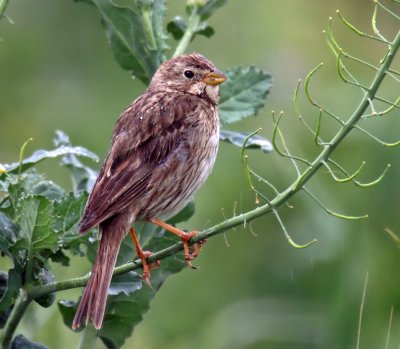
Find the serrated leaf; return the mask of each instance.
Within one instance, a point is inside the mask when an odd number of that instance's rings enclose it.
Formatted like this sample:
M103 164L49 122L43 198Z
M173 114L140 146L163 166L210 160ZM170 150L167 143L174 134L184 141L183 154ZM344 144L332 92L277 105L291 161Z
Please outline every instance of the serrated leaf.
M160 64L164 59L164 54L167 47L166 42L166 37L163 31L163 21L165 14L165 0L143 0L133 2L129 8L116 5L109 0L89 0L96 6L100 13L103 24L113 52L116 59L122 68L131 71L133 75L137 77L142 81L147 84Z
M227 3L227 0L207 0L207 1L204 6L202 6L197 9L197 13L200 17L202 22L206 20L211 16L212 16L217 9L221 7Z
M82 215L88 196L87 192L81 192L77 195L70 193L66 195L60 200L54 203L54 219L53 228L60 237L62 248L70 250L73 254L84 255L80 247L82 244L86 244L91 235L90 233L86 234L78 234L76 228ZM68 258L63 255L58 255L58 261L63 263L67 261L61 257Z
M21 169L21 171L25 171L46 159L54 158L71 154L75 155L89 158L95 161L99 161L97 155L82 147L78 146L73 147L69 146L62 146L53 150L38 150L33 153L29 158L25 159L20 163L18 162L10 164L3 164L8 173L18 173Z
M90 191L92 188L97 178L98 173L94 170L88 166L84 165L75 155L69 154L65 156L63 156L60 163L71 171L73 187L75 193L82 191ZM63 132L57 129L56 135L53 141L56 147L65 146L72 146L68 136Z
M220 130L220 140L221 140L239 147L242 147L244 142L250 133L239 132L224 130ZM246 144L246 148L251 149L260 149L265 152L271 152L273 149L272 143L268 140L258 135L254 135L249 139L248 139Z
M58 236L52 228L53 220L53 204L47 197L36 195L38 196L29 196L22 198L19 202L19 212L18 223L20 230L18 240L12 248L17 251L28 250L34 255L40 252L40 250L45 249L53 250L58 248Z
M15 336L11 344L11 349L49 349L49 348L41 344L33 342L24 337L22 334L18 334L20 335Z
M252 66L247 68L238 67L227 71L228 80L221 86L219 109L220 123L224 125L236 122L250 116L256 115L259 110L264 106L266 97L272 86L272 76L253 66Z

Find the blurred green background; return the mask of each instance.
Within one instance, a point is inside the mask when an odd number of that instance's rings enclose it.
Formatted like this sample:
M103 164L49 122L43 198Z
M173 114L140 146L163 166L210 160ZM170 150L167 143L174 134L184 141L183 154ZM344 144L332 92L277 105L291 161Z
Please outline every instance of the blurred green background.
M305 250L298 250L289 245L274 217L270 215L209 240L195 263L199 270L186 270L168 279L152 303L151 309L124 347L149 349L218 348L252 349L265 348L355 348L363 284L367 273L369 277L362 321L360 348L385 348L391 307L395 310L388 348L398 348L400 343L400 251L384 229L389 228L400 234L399 205L399 148L383 148L367 137L355 133L339 147L334 157L353 173L362 161L367 161L359 180L369 181L378 177L388 162L393 165L381 184L363 190L350 184L335 184L326 171L321 171L308 185L332 210L351 215L370 214L367 220L345 221L329 216L302 192L290 201L294 208L282 207L280 211L286 227L296 242L303 243L317 237L318 243ZM28 149L51 148L54 131L59 128L70 135L73 144L86 146L104 159L115 120L126 105L146 88L117 65L108 46L97 12L87 4L70 1L21 0L10 2L7 13L16 24L12 25L2 18L0 24L0 162L16 162L21 144L32 136L34 140ZM274 85L266 106L257 117L232 126L235 130L250 131L262 126L264 136L271 137L271 110L286 110L282 127L291 151L311 159L317 154L312 137L295 117L291 100L296 83L322 60L326 65L312 82L312 90L319 101L345 118L353 111L361 96L360 91L342 83L337 76L334 59L329 51L322 32L327 26L329 16L334 17L334 27L337 39L346 50L377 64L385 50L384 46L358 37L339 23L335 13L336 9L364 31L371 32L372 2L364 0L333 0L248 1L232 0L209 21L217 33L212 39L198 38L190 45L189 51L199 51L214 61L221 70L234 66L254 64L274 75ZM197 213L183 228L204 229L232 215L233 210L243 212L255 207L254 198L244 178L239 149L222 143L214 173L196 197ZM46 309L32 306L18 331L52 348L63 349L76 347L80 337L64 326L56 306ZM295 173L289 162L275 155L249 151L251 165L282 190L295 179ZM390 116L362 123L378 136L392 142L400 138L400 113L396 109ZM76 258L71 268L55 268L56 279L82 275L90 269L85 258ZM66 171L58 167L57 161L49 161L39 167L58 183L70 186ZM399 30L399 23L382 14L377 17L383 33L390 38ZM317 114L302 96L301 101L304 117L314 126ZM399 86L387 82L381 94L394 101L399 95ZM170 1L168 16L184 15L184 1ZM324 118L322 135L327 139L335 133L337 125ZM352 66L362 82L368 83L372 72ZM81 289L57 294L58 298L79 297Z

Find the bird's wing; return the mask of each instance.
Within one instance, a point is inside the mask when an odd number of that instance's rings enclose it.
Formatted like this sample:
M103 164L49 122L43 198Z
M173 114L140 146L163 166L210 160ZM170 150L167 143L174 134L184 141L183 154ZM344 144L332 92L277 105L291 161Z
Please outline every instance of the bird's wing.
M165 95L153 95L149 97L145 94L132 103L121 115L115 127L110 150L97 179L87 203L83 217L80 223L79 230L84 232L108 218L119 213L131 205L137 204L145 197L154 169L168 159L171 153L178 151L187 137L186 131L189 127L187 123L194 120L193 116L189 119L187 113L193 114L198 105L195 95L180 94L170 101L165 100Z

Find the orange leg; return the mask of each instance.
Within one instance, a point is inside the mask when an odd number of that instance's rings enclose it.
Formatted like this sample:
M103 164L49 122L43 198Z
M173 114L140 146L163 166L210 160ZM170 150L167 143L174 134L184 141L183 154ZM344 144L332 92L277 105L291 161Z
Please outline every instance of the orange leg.
M198 254L200 250L201 246L204 241L198 242L195 248L192 253L188 245L188 241L193 237L197 235L198 233L194 231L187 233L175 227L156 218L153 218L149 220L153 224L157 225L181 238L183 244L184 250L184 254L186 262L189 267L194 268L190 261L195 258Z
M130 228L130 234L132 238L138 257L141 259L142 263L143 274L141 278L143 278L148 286L148 287L152 288L149 280L150 276L150 272L152 265L147 263L146 259L153 254L149 251L143 251L143 250L140 245L137 237L135 232L133 228ZM158 265L157 261L155 265Z

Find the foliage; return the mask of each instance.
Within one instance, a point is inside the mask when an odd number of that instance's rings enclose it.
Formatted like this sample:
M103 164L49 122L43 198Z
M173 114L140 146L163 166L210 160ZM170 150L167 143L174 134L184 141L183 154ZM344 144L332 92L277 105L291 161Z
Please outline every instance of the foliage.
M8 272L0 274L0 325L4 328L1 339L2 348L44 348L20 335L14 336L15 329L29 304L34 301L43 307L51 306L55 299L54 292L86 285L88 276L61 281L52 275L52 263L68 265L72 255L85 255L93 262L97 243L97 235L95 229L84 235L78 235L76 229L90 189L96 177L96 172L80 161L79 156L97 161L97 156L85 148L72 146L67 135L57 130L53 150L38 150L24 160L26 144L22 148L19 161L9 165L0 165L0 248L4 256L10 260L11 267ZM351 182L361 187L378 183L384 175L369 183L362 183L356 179L362 167L352 175L330 156L350 132L357 130L386 146L398 146L400 142L384 142L358 125L360 120L387 114L398 106L399 100L391 102L377 94L384 77L389 76L398 81L398 73L390 67L400 45L400 36L388 41L376 29L373 36L365 35L338 14L343 23L359 35L378 41L386 45L387 50L378 66L374 66L348 54L337 43L330 26L327 32L327 42L336 58L338 74L343 81L362 90L363 95L358 106L350 116L337 115L317 102L311 95L310 82L320 66L310 73L305 82L305 93L310 103L318 109L317 127L313 129L301 115L298 98L300 83L296 91L294 101L296 114L311 133L320 152L314 159L292 155L279 125L284 113L274 118L272 144L258 135L259 130L251 133L222 130L221 140L241 147L242 160L249 186L256 196L257 207L253 210L232 217L202 232L190 242L195 243L266 214L273 213L290 243L298 249L312 244L299 245L292 241L277 210L299 191L305 192L328 213L341 218L353 219L364 218L338 214L327 208L305 185L320 168L325 168L337 183ZM166 59L169 52L167 33L179 41L172 57L184 53L189 43L198 35L210 37L216 32L207 22L217 10L225 4L226 0L190 0L186 7L187 18L176 17L165 26L166 4L164 0L137 0L128 7L117 5L109 0L77 0L91 5L98 11L113 53L118 64L146 84L160 64ZM120 348L149 309L149 304L167 277L182 270L185 264L177 258L165 258L176 254L182 250L182 244L166 236L163 231L151 225L142 223L137 226L144 248L155 252L148 260L153 263L164 258L160 267L152 272L152 289L143 287L142 281L134 270L140 268L140 261L131 261L134 251L128 238L123 242L111 286L104 326L92 339L100 338L107 348ZM222 127L257 114L264 104L273 82L270 75L254 67L238 67L226 71L229 79L222 87L220 109ZM293 162L296 176L288 187L280 191L268 180L257 173L250 167L246 149L254 148L269 152L273 147L278 155ZM57 157L61 159L60 164L70 170L74 192L69 192L37 171L35 167L39 162ZM345 58L371 68L375 74L369 87L363 86L345 65ZM76 300L64 300L57 303L65 324L70 327L77 304ZM326 117L334 119L338 125L335 136L329 140L322 139L321 120ZM192 203L169 222L175 224L186 220L196 211ZM374 105L376 101L386 103L388 108L380 110ZM5 5L1 9L0 16L4 13ZM376 28L375 20L373 15L373 27ZM376 2L376 9L382 4Z

